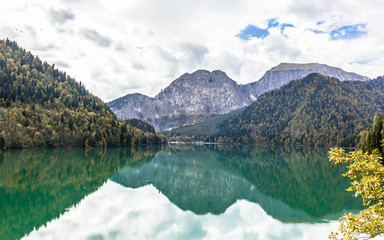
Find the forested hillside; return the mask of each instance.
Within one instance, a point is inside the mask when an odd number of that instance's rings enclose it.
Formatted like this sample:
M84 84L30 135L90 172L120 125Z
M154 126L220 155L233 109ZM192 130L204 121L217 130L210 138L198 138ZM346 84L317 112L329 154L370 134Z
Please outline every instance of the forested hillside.
M145 132L128 124L117 118L113 112L104 104L102 100L88 92L83 85L63 72L34 56L29 52L19 47L16 42L12 42L8 40L0 40L0 148L63 147L122 147L143 144L156 144L166 140L152 132Z
M145 132L156 133L155 128L150 124L146 122L142 121L138 119L133 118L131 119L125 120L126 123L141 130Z
M374 153L379 154L384 157L384 147L383 143L384 137L384 120L382 116L378 115L374 118L372 126L369 129L365 130L360 133L360 141L359 146L364 152L368 152L369 154ZM384 163L383 161L382 159L382 163Z
M260 98L238 115L223 122L220 126L220 140L239 142L273 143L280 144L344 146L356 146L359 139L359 133L369 127L375 114L383 114L384 104L384 79L381 77L374 80L363 82L354 81L350 82L342 82L337 79L328 77L318 74L311 74L306 77L294 81L279 89L263 94Z
M216 136L220 130L218 126L228 119L243 111L246 108L241 108L243 109L238 109L228 113L220 115L210 118L204 122L193 125L189 125L178 128L164 133L168 138L171 141L216 141L215 138L210 138Z

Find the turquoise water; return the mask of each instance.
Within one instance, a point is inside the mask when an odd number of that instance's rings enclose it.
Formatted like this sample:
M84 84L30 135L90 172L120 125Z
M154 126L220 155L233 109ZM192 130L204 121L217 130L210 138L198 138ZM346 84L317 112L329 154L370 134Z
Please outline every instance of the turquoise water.
M340 175L345 171L344 166L335 166L327 160L327 149L319 148L214 145L206 146L178 145L146 148L98 150L65 149L8 151L0 154L0 235L0 239L203 239L326 239L330 231L337 229L337 219L346 211L356 211L361 209L361 200L352 198L352 193L344 191L350 183Z

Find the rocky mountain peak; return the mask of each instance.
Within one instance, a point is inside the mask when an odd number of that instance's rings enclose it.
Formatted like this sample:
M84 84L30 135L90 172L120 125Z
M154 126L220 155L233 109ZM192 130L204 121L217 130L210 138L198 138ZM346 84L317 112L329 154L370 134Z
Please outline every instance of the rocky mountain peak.
M313 63L308 63L304 64L296 63L281 63L267 71L259 81L252 83L248 84L251 94L255 96L258 96L264 93L281 87L291 81L297 79L302 78L312 73L319 73L325 76L334 77L342 81L350 81L354 80L359 81L366 81L370 78L354 73L345 71L339 68L326 65L327 64Z
M365 81L369 78L353 73L346 72L339 68L332 67L324 64L314 63L301 64L297 63L281 63L265 73L265 74L259 81L244 85L240 85L230 78L223 71L217 70L211 72L206 70L198 70L192 73L185 73L175 80L166 88L153 98L140 94L131 94L119 99L113 101L108 104L116 115L124 119L137 118L152 123L157 131L163 131L187 125L195 124L203 121L217 114L224 114L237 109L248 106L262 94L268 91L279 88L291 81L297 79L302 78L312 73L318 73L328 76L337 78L342 81L351 80Z
M280 64L270 69L269 71L282 71L286 70L303 69L312 69L316 66L321 64L317 63L307 63L303 64L297 63L280 63Z
M294 72L303 76L297 78L303 77L311 73L319 73L328 76L337 78L342 81L356 80L361 81L365 81L370 79L364 76L359 75L351 72L347 72L337 67L333 67L325 64L315 63L306 63L302 64L298 63L280 63L280 64L272 68L266 72L266 76L269 73L274 72L289 71Z
M120 99L115 100L108 104L117 115L125 119L132 118L137 118L148 122L154 125L157 131L161 131L187 125L198 123L210 117L218 114L222 114L247 106L252 103L254 99L251 99L247 93L242 90L244 89L226 75L227 74L219 70L211 71L203 70L199 70L192 73L188 73L184 74L175 80L167 87L153 98L150 98L143 95L135 94L128 95Z
M215 70L211 72L206 70L198 70L192 73L186 73L181 76L172 82L169 86L183 84L187 82L189 83L198 82L211 83L215 81L224 82L230 81L235 83L236 82L229 78L225 72L219 70Z

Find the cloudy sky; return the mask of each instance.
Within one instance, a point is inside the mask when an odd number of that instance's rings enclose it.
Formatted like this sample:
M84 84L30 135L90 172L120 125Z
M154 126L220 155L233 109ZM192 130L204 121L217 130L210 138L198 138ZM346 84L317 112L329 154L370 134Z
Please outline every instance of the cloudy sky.
M1 6L0 38L8 38L16 41L24 48L84 83L89 90L100 97L106 102L127 94L137 92L153 96L185 72L193 72L198 69L214 70L219 69L226 72L230 77L239 83L246 83L256 81L269 69L281 62L294 62L298 63L317 62L339 67L373 78L384 74L384 33L382 25L384 21L384 0L311 0L271 0L267 1L247 0L132 0L126 1L108 0L52 0L48 1L28 0L7 1L0 0Z

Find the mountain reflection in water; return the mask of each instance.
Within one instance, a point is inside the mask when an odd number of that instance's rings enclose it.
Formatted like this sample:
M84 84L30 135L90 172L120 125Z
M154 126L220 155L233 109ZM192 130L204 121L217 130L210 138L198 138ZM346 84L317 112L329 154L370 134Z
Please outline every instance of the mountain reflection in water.
M136 188L151 184L182 210L190 210L197 214L204 214L209 213L220 214L238 200L242 199L259 204L270 216L285 222L318 222L338 219L345 210L359 209L361 205L360 201L353 198L350 193L344 190L350 183L340 175L346 170L342 167L334 165L328 161L325 149L282 147L272 147L254 146L236 147L223 145L225 146L177 146L157 154L153 160L138 167L127 166L113 175L111 180L130 188Z
M262 236L266 239L292 235L292 239L301 239L312 231L323 231L325 237L336 219L346 210L356 211L361 208L360 200L352 197L350 192L344 192L349 182L340 175L345 171L344 166L335 166L327 160L327 149L283 147L211 145L209 146L164 146L153 148L94 150L85 151L80 149L8 151L0 154L0 196L1 202L0 229L0 239L20 239L23 235L27 239L170 239L183 239L248 238L247 236ZM267 233L272 227L279 227L282 231Z

